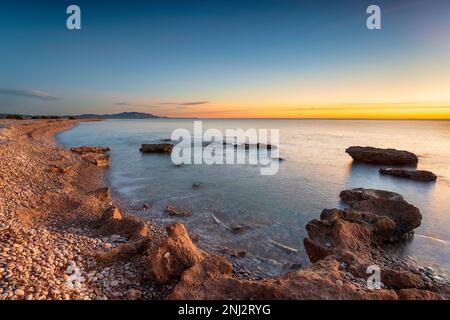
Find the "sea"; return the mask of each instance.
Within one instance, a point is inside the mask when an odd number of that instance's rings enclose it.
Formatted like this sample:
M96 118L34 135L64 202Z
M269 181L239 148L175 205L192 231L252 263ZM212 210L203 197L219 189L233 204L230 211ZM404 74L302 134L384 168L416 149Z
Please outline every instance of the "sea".
M347 207L338 197L342 190L356 188L370 188L399 192L407 201L420 209L423 219L413 238L403 243L388 248L392 253L423 267L432 267L445 273L450 271L450 121L361 120L305 119L147 119L142 120L110 120L80 123L70 130L61 133L56 137L59 143L68 147L95 145L111 147L112 163L105 173L106 181L122 201L138 216L164 224L179 222L185 224L189 232L198 236L200 247L211 252L231 254L234 264L245 270L255 271L264 276L275 276L310 263L302 242L307 235L305 227L311 219L318 219L323 209ZM186 129L193 134L193 139L205 148L211 141L200 135L194 135L194 121L201 121L203 130L212 129L222 133L228 143L233 137L226 136L226 129L279 130L278 155L282 159L275 175L262 175L260 164L175 164L169 154L144 154L139 151L141 144L162 142L170 139L175 129ZM416 169L430 170L438 176L437 182L419 182L395 177L379 175L378 169L383 166L355 163L345 151L347 147L360 145L406 150L416 153L420 159ZM169 216L164 209L169 205L191 211L192 215L188 217ZM249 158L250 151L243 148L222 151L241 153ZM272 159L275 148L260 156ZM215 141L218 153L223 144ZM150 209L143 210L143 204L150 204Z

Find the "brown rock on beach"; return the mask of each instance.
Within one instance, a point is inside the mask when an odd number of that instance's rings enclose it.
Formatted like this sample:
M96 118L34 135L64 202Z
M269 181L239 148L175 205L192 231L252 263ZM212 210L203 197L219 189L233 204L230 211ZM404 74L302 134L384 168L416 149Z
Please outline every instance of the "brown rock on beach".
M414 165L418 163L418 157L413 153L407 151L392 149L385 149L370 147L353 146L348 148L345 152L351 156L355 162L360 162L376 164L397 165Z
M122 213L120 212L119 208L115 207L111 207L105 211L101 218L99 223L100 227L100 233L108 235L123 235L128 237L132 240L149 236L149 231L148 226L141 220L137 218L130 216L122 217Z

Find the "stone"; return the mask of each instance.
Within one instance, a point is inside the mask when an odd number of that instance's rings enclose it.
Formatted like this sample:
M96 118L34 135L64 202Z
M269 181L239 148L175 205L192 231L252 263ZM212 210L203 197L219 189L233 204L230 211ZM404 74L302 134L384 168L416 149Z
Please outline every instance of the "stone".
M354 211L370 213L366 217L366 219L373 218L370 214L378 216L376 219L378 224L377 232L381 239L382 233L385 239L388 235L392 241L397 241L414 229L420 226L422 218L419 209L405 201L401 195L397 193L381 190L357 188L350 190L345 190L340 193L340 198L350 204L350 209ZM383 220L379 217L387 217L395 223L395 227L389 220Z
M117 280L114 280L110 281L109 285L112 287L116 287L120 284L119 283Z
M183 217L187 217L192 216L192 212L186 209L178 208L172 205L167 205L164 211L168 214L172 216Z
M81 147L71 148L70 150L75 153L80 154L95 153L104 154L112 150L108 147L104 147L96 146L95 147L89 146L83 146Z
M379 173L385 175L389 175L408 179L412 180L421 181L425 182L436 181L437 177L435 174L429 171L421 170L411 170L401 169L385 168L381 168L380 170L379 168Z
M353 146L348 148L345 152L351 156L355 162L360 162L376 164L397 165L413 165L418 163L418 157L413 153L407 151L392 149L385 149L370 147Z
M146 153L171 153L174 145L169 143L164 143L160 144L142 144L140 150L141 152Z
M25 295L25 291L21 289L17 289L14 291L14 295L19 296L17 297L21 297Z
M192 184L192 189L196 190L197 189L198 189L203 186L203 184L199 182L196 182Z

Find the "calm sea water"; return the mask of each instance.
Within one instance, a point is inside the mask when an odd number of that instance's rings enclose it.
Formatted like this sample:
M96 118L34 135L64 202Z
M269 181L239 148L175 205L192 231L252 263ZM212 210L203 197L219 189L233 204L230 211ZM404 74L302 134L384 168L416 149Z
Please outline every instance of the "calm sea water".
M225 247L248 252L246 257L235 259L236 263L253 270L257 269L268 275L275 275L286 271L298 264L309 264L302 242L306 235L305 226L308 221L318 217L324 208L345 207L338 197L340 190L359 187L389 190L402 194L406 200L418 207L423 215L423 221L413 240L395 247L395 252L400 255L411 256L424 266L440 266L450 271L450 121L392 121L344 120L204 120L204 128L216 128L224 131L228 128L263 128L280 130L280 156L286 160L281 162L278 174L271 176L262 176L258 167L253 165L188 165L177 167L172 164L170 156L139 153L141 143L153 143L169 137L175 128L193 129L193 120L157 119L153 120L115 120L81 123L71 130L61 133L58 137L59 142L66 146L95 145L110 146L112 150L112 163L107 172L108 181L117 194L132 208L141 208L143 203L152 203L152 209L147 211L137 210L136 214L166 223L181 221L189 230L200 236L200 246L216 252ZM433 171L438 175L437 183L421 183L377 174L379 166L352 163L352 159L343 151L350 145L386 147L408 150L417 154L420 159L418 168ZM190 218L171 218L163 210L168 203L189 209L194 213ZM224 226L239 224L247 227L242 233L234 233ZM298 253L289 252L273 244L270 239L298 250ZM197 191L191 187L196 181L204 184ZM224 225L216 223L212 215L223 221Z

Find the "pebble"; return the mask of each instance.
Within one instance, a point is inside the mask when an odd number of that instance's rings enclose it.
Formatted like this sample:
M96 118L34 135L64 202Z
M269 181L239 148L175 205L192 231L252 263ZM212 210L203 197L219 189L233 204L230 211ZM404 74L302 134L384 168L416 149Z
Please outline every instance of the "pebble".
M14 295L21 297L25 295L25 291L21 289L17 289L14 291Z

